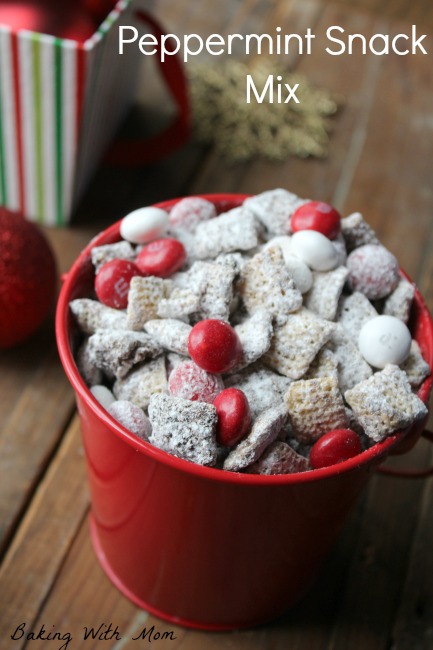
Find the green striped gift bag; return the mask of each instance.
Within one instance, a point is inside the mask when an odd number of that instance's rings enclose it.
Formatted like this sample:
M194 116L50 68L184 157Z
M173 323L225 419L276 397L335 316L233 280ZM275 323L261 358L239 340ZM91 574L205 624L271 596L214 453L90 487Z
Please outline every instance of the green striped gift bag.
M120 0L92 37L83 43L24 30L16 32L0 25L0 204L12 210L22 212L28 219L51 225L64 225L69 221L72 211L129 106L133 96L139 62L139 58L131 47L120 57L118 53L118 26L132 24L131 0Z

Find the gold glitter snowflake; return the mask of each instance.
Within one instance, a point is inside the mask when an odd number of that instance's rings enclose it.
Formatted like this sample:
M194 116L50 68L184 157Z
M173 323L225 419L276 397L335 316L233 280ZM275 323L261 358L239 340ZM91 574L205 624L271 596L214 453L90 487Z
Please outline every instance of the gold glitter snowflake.
M195 131L197 139L203 143L210 144L230 162L243 162L255 157L263 157L280 163L290 155L324 157L328 154L330 118L338 109L339 101L328 92L313 86L300 75L286 72L280 64L266 59L249 66L237 60L228 60L221 64L196 63L190 67L190 88ZM278 103L246 101L246 77L251 74L257 89L263 88L270 74L274 77L275 91L277 75L283 76L283 82L293 86L299 84L296 95L300 102Z

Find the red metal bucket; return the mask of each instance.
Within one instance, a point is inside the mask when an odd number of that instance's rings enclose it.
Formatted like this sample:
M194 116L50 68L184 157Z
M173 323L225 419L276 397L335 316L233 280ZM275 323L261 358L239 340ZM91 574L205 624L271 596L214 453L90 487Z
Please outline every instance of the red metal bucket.
M81 421L91 492L91 527L93 543L101 565L114 584L137 605L171 622L202 629L221 630L255 625L277 617L304 594L316 576L355 501L377 466L409 440L419 438L425 422L390 437L353 458L335 466L293 475L264 476L240 474L199 466L170 455L135 437L112 418L94 398L79 375L73 356L74 329L68 306L71 299L90 295L94 274L89 252L93 246L110 243L119 240L119 222L98 236L81 254L66 277L58 302L56 330L61 360L76 394ZM429 365L433 367L433 322L420 295L416 292L411 329ZM241 195L206 195L222 211L239 205L246 197ZM427 403L433 380L430 376L417 393ZM158 205L168 210L175 200Z

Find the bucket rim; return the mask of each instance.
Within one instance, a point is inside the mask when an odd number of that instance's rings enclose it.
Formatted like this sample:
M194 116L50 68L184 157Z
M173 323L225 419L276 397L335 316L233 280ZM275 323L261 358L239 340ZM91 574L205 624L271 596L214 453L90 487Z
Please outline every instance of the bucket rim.
M227 484L251 485L259 487L307 483L331 478L363 468L373 471L403 439L411 433L412 427L396 432L353 457L339 463L318 469L312 469L302 472L288 474L264 475L235 472L200 465L173 455L160 449L130 432L107 412L92 394L79 373L73 354L70 340L71 318L69 306L77 277L85 265L89 265L91 249L96 246L120 240L120 219L92 239L82 251L64 277L56 308L55 332L60 359L66 374L77 396L107 428L132 448L156 462L160 462L173 469L200 478ZM424 403L428 404L433 385L433 321L426 304L414 283L415 290L414 302L417 312L417 325L422 317L424 348L423 355L432 372L421 385L417 393ZM219 213L241 205L252 194L234 193L213 193L211 194L196 194L192 196L205 199L215 204ZM153 207L169 210L179 201L186 197L179 197L153 204ZM401 275L412 282L407 274L401 270Z

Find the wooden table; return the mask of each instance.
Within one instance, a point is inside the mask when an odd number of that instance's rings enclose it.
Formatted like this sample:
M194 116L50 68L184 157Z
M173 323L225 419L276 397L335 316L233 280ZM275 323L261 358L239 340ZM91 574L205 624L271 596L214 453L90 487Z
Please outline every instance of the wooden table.
M8 650L58 648L62 642L18 639L16 629L25 622L25 632L54 629L73 636L67 648L130 650L148 642L130 640L144 628L172 632L175 638L153 639L157 647L190 650L201 648L322 650L425 650L433 648L433 481L407 481L376 475L371 481L310 594L283 618L258 629L221 634L190 631L165 623L134 607L112 586L99 567L90 544L87 519L89 503L79 425L72 392L57 357L52 317L32 339L18 348L0 353L0 547L2 558L0 573L0 647ZM282 185L302 195L331 201L345 214L360 209L420 288L428 303L433 308L433 187L432 168L433 112L431 55L324 57L318 53L291 59L291 65L313 82L344 96L345 106L335 120L329 157L325 161L290 159L279 165L258 161L230 167L213 152L192 142L168 159L145 170L100 169L79 208L73 224L65 230L46 230L57 255L60 271L65 271L92 235L133 208L173 196L206 192L258 192ZM210 4L186 1L158 0L156 13L173 33L192 33L271 31L277 25L289 25L292 33L310 27L319 34L332 23L367 35L380 32L396 33L416 22L426 32L433 27L433 12L431 2L362 0L331 3L318 0L223 0ZM422 440L408 457L393 459L390 464L423 469L433 462L431 446ZM120 632L122 639L83 641L83 627L110 624ZM148 75L140 86L140 101L147 117L155 111ZM157 88L153 97L164 97Z

